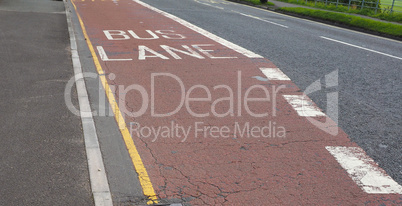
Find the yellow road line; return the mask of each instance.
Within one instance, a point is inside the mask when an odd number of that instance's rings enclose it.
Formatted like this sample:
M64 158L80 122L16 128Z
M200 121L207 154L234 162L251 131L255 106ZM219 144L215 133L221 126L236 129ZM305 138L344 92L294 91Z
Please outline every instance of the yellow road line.
M119 129L122 135L130 156L135 169L138 174L139 180L143 190L144 195L149 198L148 204L154 204L158 203L157 197L145 167L140 156L131 136L127 127L125 121L119 108L116 100L113 93L110 88L109 84L108 84L103 70L101 66L98 58L95 52L92 44L87 33L83 22L75 4L72 2L82 29L85 38L90 51L93 57L94 64L95 64L98 74L106 93L109 102L114 113L115 119L119 127Z

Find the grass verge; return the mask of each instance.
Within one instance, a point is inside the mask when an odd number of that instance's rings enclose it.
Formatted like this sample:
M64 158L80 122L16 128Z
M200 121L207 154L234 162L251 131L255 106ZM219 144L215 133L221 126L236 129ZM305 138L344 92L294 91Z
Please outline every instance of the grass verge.
M274 3L270 2L267 2L263 4L259 1L261 0L241 0L243 1L251 3L255 5L263 5L270 6L274 6Z
M385 10L378 9L377 14L374 9L370 9L364 8L365 9L360 9L360 7L352 8L351 6L350 10L347 5L340 5L336 6L336 4L330 1L327 4L323 2L319 2L299 0L277 0L283 2L300 5L306 6L314 8L319 8L327 10L347 13L351 13L363 15L388 21L399 22L397 23L402 23L402 12L396 12L390 13L389 9L385 9ZM383 7L387 6L384 3ZM394 10L396 10L395 8L399 8L400 7L395 7ZM380 2L384 1L385 2L387 0L383 0Z
M343 25L355 27L375 32L389 35L397 37L402 39L402 26L400 25L389 23L381 22L373 20L345 14L319 10L310 9L302 8L298 8L282 7L277 10L282 11L288 13L292 13L324 20L342 24Z

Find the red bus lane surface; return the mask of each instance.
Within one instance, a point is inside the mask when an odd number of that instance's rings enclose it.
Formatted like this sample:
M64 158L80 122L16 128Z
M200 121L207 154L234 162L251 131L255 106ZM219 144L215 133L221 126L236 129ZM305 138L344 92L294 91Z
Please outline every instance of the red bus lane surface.
M134 145L127 145L145 192L155 203L174 199L194 205L312 205L333 205L337 204L356 205L378 205L382 203L396 205L401 203L401 187L386 175L356 144L351 142L345 133L341 130L306 98L301 100L303 92L269 60L222 39L180 19L139 2L130 0L103 1L75 0L74 4L87 34L89 46L93 48L95 62L98 66L99 75L104 77L106 88L113 92L109 100L116 99L116 108L123 118L122 131L129 135ZM309 102L304 106L300 106L300 101Z

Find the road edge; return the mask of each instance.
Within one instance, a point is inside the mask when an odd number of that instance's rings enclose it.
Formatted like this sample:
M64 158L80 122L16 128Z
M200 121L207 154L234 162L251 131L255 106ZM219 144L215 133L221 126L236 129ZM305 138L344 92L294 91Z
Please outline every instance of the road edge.
M94 122L85 83L83 78L85 74L83 74L80 59L78 53L76 40L72 24L72 19L70 14L71 10L67 4L67 0L65 0L64 3L70 39L72 62L74 70L75 80L79 103L83 131L85 142L85 146L87 157L91 188L91 190L93 195L95 206L112 206L113 204L108 181L104 165ZM86 111L83 111L84 107Z

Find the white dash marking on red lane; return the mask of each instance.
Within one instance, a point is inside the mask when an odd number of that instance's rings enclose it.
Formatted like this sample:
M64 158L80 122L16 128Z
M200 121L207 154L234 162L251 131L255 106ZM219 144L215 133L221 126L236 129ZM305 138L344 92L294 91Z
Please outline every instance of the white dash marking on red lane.
M385 171L376 164L375 161L365 154L364 150L359 147L352 147L330 146L325 147L335 158L339 163L347 172L352 179L361 189L367 193L374 194L391 194L393 193L402 194L402 186L395 182L391 177L387 175Z
M286 75L278 68L260 68L260 69L265 76L270 80L290 80L290 78Z
M294 109L298 114L300 116L306 117L310 117L325 116L325 115L318 107L314 105L312 101L308 96L304 95L283 95L283 96Z

